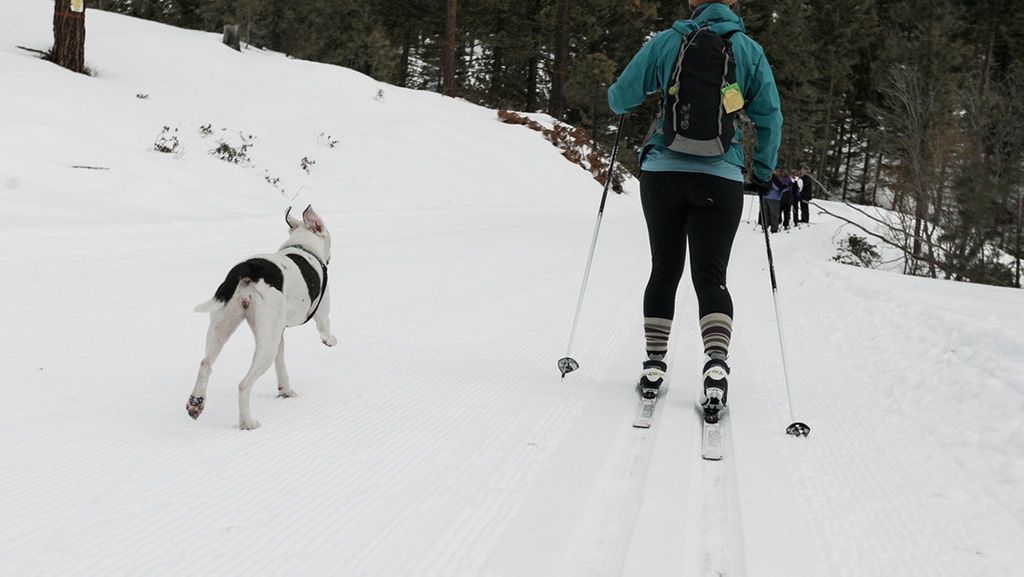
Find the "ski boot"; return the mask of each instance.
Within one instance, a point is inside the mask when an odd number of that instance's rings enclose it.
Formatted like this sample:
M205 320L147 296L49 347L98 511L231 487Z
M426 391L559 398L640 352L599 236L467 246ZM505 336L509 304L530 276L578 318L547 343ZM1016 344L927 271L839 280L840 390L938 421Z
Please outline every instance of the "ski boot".
M700 404L703 408L705 421L709 423L717 423L726 407L727 401L728 384L727 377L730 370L724 358L711 357L707 360L704 367L703 380L703 392L700 398Z
M637 384L637 389L641 396L646 399L652 399L657 397L664 382L666 377L667 364L663 361L657 360L648 360L643 363L643 370Z

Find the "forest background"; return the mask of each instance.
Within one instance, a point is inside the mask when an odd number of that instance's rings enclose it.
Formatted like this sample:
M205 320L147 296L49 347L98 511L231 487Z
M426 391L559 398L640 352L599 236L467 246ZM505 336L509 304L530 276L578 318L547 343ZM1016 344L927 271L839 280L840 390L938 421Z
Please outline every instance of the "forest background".
M786 123L778 163L788 171L807 165L818 184L816 196L893 209L895 216L887 225L889 232L873 240L901 248L905 273L1020 288L1022 211L1024 192L1024 0L739 0L733 8L746 24L747 33L763 46L776 77ZM384 82L415 89L435 91L497 109L548 113L557 120L586 129L597 148L610 149L618 122L606 103L606 90L645 41L691 12L683 0L189 0L91 0L85 5L191 29L218 32L235 25L244 47L274 50L294 57L349 67ZM660 98L652 98L625 118L624 149L636 153L658 111ZM625 169L638 175L637 154L618 154Z

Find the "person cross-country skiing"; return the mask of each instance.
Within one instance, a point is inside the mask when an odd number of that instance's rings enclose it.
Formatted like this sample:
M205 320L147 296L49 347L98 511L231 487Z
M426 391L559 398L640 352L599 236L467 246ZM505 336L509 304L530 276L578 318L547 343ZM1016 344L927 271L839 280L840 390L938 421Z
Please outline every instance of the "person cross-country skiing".
M643 396L654 397L665 378L667 367L665 360L674 317L675 299L689 245L692 282L697 296L705 359L703 375L704 391L700 400L705 409L722 410L727 402L728 357L733 323L733 304L726 282L728 261L742 214L744 194L743 176L744 156L739 126L726 153L708 157L675 152L666 148L662 131L663 117L658 128L642 147L640 185L642 204L649 236L652 267L643 302L644 325L647 357L637 386ZM731 9L737 0L689 0L692 19L676 21L671 28L656 35L640 49L608 92L609 106L616 114L625 114L640 105L648 95L661 89L663 110L666 90L683 35L706 24L715 34L728 35L735 60L736 80L743 98L745 113L756 129L751 182L762 195L767 190L777 158L783 120L774 76L761 46L745 34L744 22Z

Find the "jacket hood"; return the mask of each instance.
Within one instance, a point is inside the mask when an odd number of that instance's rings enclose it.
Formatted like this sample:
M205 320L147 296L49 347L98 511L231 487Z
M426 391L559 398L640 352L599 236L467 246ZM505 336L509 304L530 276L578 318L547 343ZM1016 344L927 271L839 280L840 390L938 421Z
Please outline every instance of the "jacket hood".
M707 23L711 30L717 34L723 34L737 31L745 33L745 26L741 18L732 11L730 7L720 3L705 3L695 9L689 20L678 20L673 24L673 28L684 35L692 31L696 28Z

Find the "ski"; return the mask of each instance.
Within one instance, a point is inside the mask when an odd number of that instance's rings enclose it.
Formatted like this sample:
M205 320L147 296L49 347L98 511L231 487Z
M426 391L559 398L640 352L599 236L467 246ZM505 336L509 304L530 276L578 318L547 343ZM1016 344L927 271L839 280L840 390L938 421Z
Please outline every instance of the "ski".
M702 459L716 461L723 459L723 449L721 423L722 412L717 410L702 410L704 417L702 423Z
M654 409L657 408L657 400L658 396L656 393L654 397L648 398L641 396L639 405L637 405L637 413L633 420L633 426L637 428L650 428L650 424L654 421Z
M653 423L658 400L667 384L667 378L665 372L667 368L666 363L660 360L650 359L644 362L644 370L636 386L636 390L640 397L633 425L636 428L650 428Z

